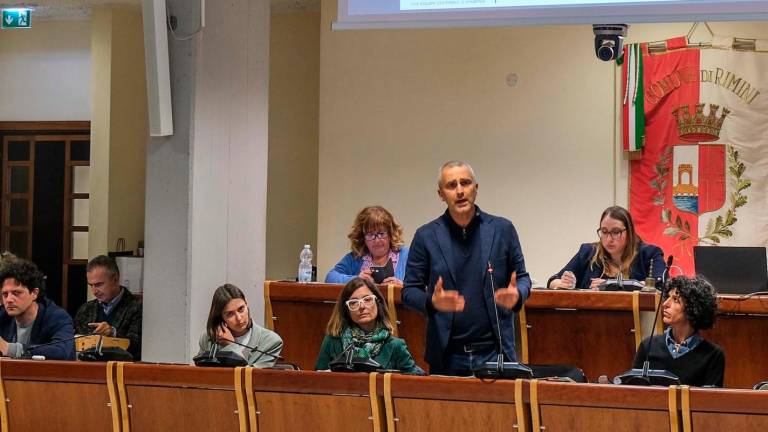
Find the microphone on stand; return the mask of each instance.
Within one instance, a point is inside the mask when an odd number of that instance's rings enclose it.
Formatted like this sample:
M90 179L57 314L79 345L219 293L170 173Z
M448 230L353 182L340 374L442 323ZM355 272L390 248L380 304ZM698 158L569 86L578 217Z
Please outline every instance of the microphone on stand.
M331 371L338 372L354 372L354 367L352 363L353 355L353 351L355 347L355 343L350 343L341 353L329 362L329 367Z
M260 354L269 356L274 359L279 360L285 360L282 356L274 354L261 350L260 349L243 344L231 339L220 337L219 340L223 340L248 349L253 352L256 352Z
M354 354L354 349L359 345L354 342L348 345L344 350L329 363L330 370L334 372L374 372L383 369L380 363L377 362L371 358L355 357Z
M201 367L235 367L248 365L247 359L236 353L230 351L218 350L218 343L214 343L211 351L204 352L193 358L195 365ZM252 352L256 352L263 355L266 355L276 360L285 360L282 356L274 354L243 344L231 339L221 337L217 340L228 342L248 349Z
M91 333L87 335L79 335L69 338L54 341L46 343L31 345L24 347L24 358L32 358L34 350L42 347L54 345L63 343L67 342L71 342L81 338L92 336Z
M494 295L496 290L492 266L489 260L487 268L487 272L490 279L491 290L491 294L494 304L495 319L497 326L497 333L498 353L496 362L487 362L473 370L476 377L481 378L502 378L511 379L524 378L528 379L532 378L533 374L532 370L526 365L516 362L504 362L504 353L500 322L498 315L498 306Z
M218 349L218 343L213 343L213 346L211 352L205 352L193 358L195 365L201 367L216 367L225 366L216 358L216 354Z
M645 386L654 385L668 386L681 384L679 377L672 373L666 370L656 369L650 369L650 364L649 359L652 348L656 325L663 300L663 294L659 299L657 306L647 350L642 369L633 368L620 375L616 376L613 380L614 384L639 385ZM662 275L663 288L668 278L669 270L672 264L673 259L673 255L669 255L666 264L666 268Z

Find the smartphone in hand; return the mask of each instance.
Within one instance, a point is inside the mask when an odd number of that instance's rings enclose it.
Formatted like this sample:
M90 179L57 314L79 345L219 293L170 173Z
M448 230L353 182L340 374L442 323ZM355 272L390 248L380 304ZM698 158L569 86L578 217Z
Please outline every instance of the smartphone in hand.
M370 267L371 275L375 283L380 284L386 279L394 276L394 270L392 262L390 258L385 266L377 267L379 266L374 266Z

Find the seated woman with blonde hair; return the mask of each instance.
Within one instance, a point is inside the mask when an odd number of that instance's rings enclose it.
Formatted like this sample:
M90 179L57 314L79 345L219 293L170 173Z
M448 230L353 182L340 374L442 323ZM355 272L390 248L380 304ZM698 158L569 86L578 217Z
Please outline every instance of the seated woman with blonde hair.
M369 206L361 210L356 217L348 237L351 244L351 252L345 255L327 275L324 282L331 283L345 283L355 277L359 277L377 283L402 285L408 256L408 248L404 246L402 235L403 230L395 221L390 212L380 206ZM372 273L372 267L390 267L393 271L393 275L377 281Z
M341 354L352 345L354 350L354 357L373 360L379 363L383 369L399 370L404 373L424 375L423 370L417 366L406 345L405 340L391 336L393 328L386 302L378 288L370 280L359 278L352 278L341 291L326 329L326 335L322 343L316 365L316 370L328 370L330 362Z
M216 347L217 351L228 351L242 357L249 366L261 368L272 367L278 359L283 346L282 339L274 332L255 324L250 316L248 305L243 292L233 284L226 284L217 288L214 292L206 328L199 341L200 355L206 352L210 352Z
M550 277L547 286L552 289L570 289L574 288L598 290L609 279L616 279L620 271L623 279L630 279L642 282L649 277L659 281L666 268L663 258L663 251L655 245L644 243L636 232L630 213L622 207L614 206L608 208L602 213L597 233L599 240L593 243L583 243L574 257L556 274Z

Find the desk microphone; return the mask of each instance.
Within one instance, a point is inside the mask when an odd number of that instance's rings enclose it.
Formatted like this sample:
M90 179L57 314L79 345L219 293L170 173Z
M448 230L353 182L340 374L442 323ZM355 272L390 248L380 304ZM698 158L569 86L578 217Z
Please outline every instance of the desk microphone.
M495 319L497 326L497 333L498 353L496 362L486 362L478 368L473 370L476 377L483 378L504 378L511 379L524 378L528 379L532 378L533 374L532 370L527 366L516 362L504 362L504 353L500 322L498 315L498 306L495 297L496 288L493 273L493 268L489 260L487 268L487 272L490 279L491 291L491 295L494 305Z
M79 335L69 338L54 341L46 343L31 345L24 347L24 357L31 359L32 353L35 349L47 346L59 344L76 340L82 338L92 336L91 333L87 335Z
M214 342L211 351L206 351L193 358L195 365L201 367L236 367L249 365L247 359L236 353L230 351L218 350L218 343ZM276 360L282 360L283 357L252 347L224 337L219 337L218 341L226 341L248 349L252 352L257 352L263 355L266 355Z
M663 300L663 294L658 302L650 336L647 350L642 369L633 368L618 376L613 380L615 384L642 385L642 386L657 385L667 386L680 384L680 379L674 374L666 370L651 370L649 359L652 348L656 325ZM662 289L666 283L671 265L673 260L673 255L669 255L666 264L666 268L662 275Z
M121 347L103 347L104 335L98 334L99 339L95 347L83 350L77 353L77 359L84 361L133 361L133 355ZM88 336L96 335L95 332Z
M358 347L358 343L353 341L337 356L329 363L329 369L333 372L375 372L383 369L380 363L370 358L354 357L354 348Z
M285 360L282 356L270 353L238 342L234 340L222 337L219 337L218 340L222 341L226 341L234 344L248 349L252 352L257 352L257 353L269 356L274 359L279 360Z

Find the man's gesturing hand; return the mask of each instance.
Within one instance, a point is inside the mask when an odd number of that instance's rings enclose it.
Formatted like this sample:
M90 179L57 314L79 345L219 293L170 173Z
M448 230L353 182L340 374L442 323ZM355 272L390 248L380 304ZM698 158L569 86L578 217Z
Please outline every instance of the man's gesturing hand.
M494 295L497 304L507 309L513 309L517 303L520 297L520 294L517 288L516 281L516 272L513 272L511 275L509 284L507 288L503 288L496 290Z
M432 303L435 309L442 312L461 312L464 308L465 302L464 297L459 294L458 291L452 290L443 290L443 284L442 277L439 277L436 283L433 295L432 296Z

